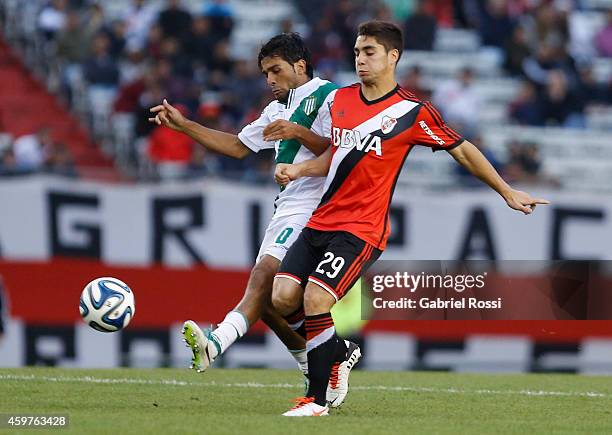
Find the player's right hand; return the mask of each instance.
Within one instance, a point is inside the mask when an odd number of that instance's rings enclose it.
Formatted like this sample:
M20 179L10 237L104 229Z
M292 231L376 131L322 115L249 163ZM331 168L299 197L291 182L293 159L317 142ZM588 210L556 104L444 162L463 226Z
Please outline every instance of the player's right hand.
M156 114L156 116L152 118L148 118L149 122L153 122L159 125L163 125L178 131L182 131L186 123L187 119L182 115L178 109L168 103L166 99L164 99L162 104L154 107L150 108L151 112Z
M288 164L280 163L276 165L274 177L276 183L282 186L286 186L289 182L294 180L300 177L299 170L298 166L294 164Z

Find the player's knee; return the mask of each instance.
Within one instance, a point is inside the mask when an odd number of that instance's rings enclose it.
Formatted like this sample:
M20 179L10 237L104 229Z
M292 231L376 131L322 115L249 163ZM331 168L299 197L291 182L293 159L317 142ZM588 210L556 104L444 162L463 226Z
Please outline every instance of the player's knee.
M275 310L282 316L286 316L294 312L298 308L301 303L301 289L299 285L285 278L274 279L274 283L272 297L272 304Z
M304 295L304 308L307 315L319 314L329 312L337 300L328 292L317 285L310 283L306 288Z

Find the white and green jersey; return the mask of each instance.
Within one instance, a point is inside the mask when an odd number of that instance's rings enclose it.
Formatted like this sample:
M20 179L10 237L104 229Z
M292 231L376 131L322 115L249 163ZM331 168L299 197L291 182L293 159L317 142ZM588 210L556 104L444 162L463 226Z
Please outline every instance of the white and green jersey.
M283 119L291 121L310 129L319 136L330 138L331 122L330 108L338 85L316 77L303 85L289 91L288 100L286 104L273 100L263 111L259 118L243 128L238 136L242 143L254 152L258 152L263 149L276 148L276 163L299 163L316 157L312 152L296 140L285 140L273 142L263 140L263 129L274 120ZM280 193L275 203L276 209L274 218L301 213L311 213L318 205L322 196L325 177L303 177L288 184Z

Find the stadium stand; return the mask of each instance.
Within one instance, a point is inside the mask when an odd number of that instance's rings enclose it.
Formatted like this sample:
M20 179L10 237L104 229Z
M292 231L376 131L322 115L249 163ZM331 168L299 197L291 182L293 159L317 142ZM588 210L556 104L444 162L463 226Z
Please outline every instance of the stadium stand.
M253 61L260 43L279 31L297 30L308 39L319 74L344 85L354 82L351 48L357 23L369 18L391 19L405 26L407 46L398 69L399 78L407 80L417 70L421 91L430 96L447 118L453 118L448 92L468 92L472 107L464 109L465 120L453 125L472 141L481 140L482 146L503 166L511 165L515 149L531 149L543 161L531 167L542 176L523 178L524 182L546 182L565 189L609 191L612 184L612 159L607 158L612 145L612 60L609 51L611 1L605 0L566 2L504 0L476 1L381 1L345 0L334 2L298 0L132 1L37 0L23 4L16 0L6 0L1 7L3 37L32 73L89 128L85 133L66 120L63 129L80 132L66 143L78 168L111 158L121 175L143 180L208 176L224 176L250 181L271 182L269 154L237 162L197 151L192 157L150 153L150 139L156 128L146 122L147 108L165 97L183 105L187 114L211 126L234 132L254 117L270 97ZM415 151L399 182L411 185L441 187L455 184L458 174L450 157ZM160 172L164 158L177 165L178 172ZM412 29L420 29L432 37L413 39ZM470 72L469 86L463 86L461 75ZM5 136L0 141L8 151L12 140ZM92 42L75 47L74 40ZM43 105L58 100L48 96ZM11 104L5 95L2 108Z

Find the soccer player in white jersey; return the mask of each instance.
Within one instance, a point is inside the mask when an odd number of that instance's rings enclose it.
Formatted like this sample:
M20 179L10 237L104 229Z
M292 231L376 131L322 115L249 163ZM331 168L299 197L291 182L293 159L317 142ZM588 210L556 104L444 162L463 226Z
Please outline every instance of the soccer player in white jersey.
M259 118L243 128L238 136L210 129L184 118L179 111L166 101L150 110L156 115L148 120L185 133L208 149L234 158L244 158L250 153L269 148L276 149L276 163L297 163L311 159L328 149L330 133L330 108L337 85L314 76L309 52L298 34L282 34L274 37L263 46L258 57L259 65L276 99L265 108ZM244 335L250 326L260 318L271 328L287 347L306 377L308 370L305 346L304 313L301 308L283 318L271 307L271 295L273 279L285 254L298 236L321 199L324 179L320 178L303 178L290 183L282 189L275 202L275 212L268 226L242 300L213 331L202 331L192 320L184 323L183 334L193 353L192 367L199 372L203 371L236 340ZM347 342L346 360L353 366L361 354L358 345ZM338 393L332 389L339 383L334 378L329 395L337 407L343 400L337 400Z

